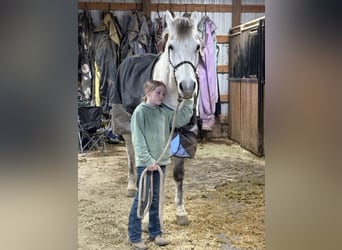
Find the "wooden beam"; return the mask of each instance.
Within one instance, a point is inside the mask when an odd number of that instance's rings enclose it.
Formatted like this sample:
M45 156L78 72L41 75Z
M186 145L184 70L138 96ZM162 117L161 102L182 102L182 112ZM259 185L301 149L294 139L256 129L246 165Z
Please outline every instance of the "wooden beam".
M229 73L229 65L218 65L217 68L217 73Z
M141 0L143 1L142 5L143 3L143 11L145 15L150 17L151 15L151 0Z
M104 2L78 2L78 9L99 10L127 11L136 10L144 11L145 14L148 14L152 11L163 11L170 10L180 12L191 12L195 11L202 12L215 12L219 13L232 12L244 12L261 13L265 12L265 5L241 5L241 4L241 0L237 0L233 0L233 4L213 4L209 5L199 4L171 4L173 3L159 4L151 3L151 0L142 0L144 3L126 3ZM235 1L239 2L240 5L235 5L234 3Z
M241 0L232 0L233 9L232 12L232 27L239 25L241 21Z
M229 43L229 36L227 35L217 35L216 37L217 43Z
M195 11L202 12L233 12L234 4L233 5L229 4L212 4L208 5L200 4L174 4L170 3L166 4L160 4L162 3L157 4L151 3L151 11L158 11L156 10L163 11L170 10L180 12L191 12ZM265 6L263 5L241 5L241 0L237 0L240 2L240 6L241 7L237 6L239 11L242 12L265 12Z
M265 5L241 5L241 12L259 13L264 13L265 11Z
M116 11L114 10L122 11L126 11L137 10L142 11L143 9L143 4L141 3L124 3L96 2L78 2L78 9L97 10L111 10Z
M155 4L151 3L151 10L154 11L158 11L156 10L162 11L171 10L177 12L192 12L196 11L201 12L231 12L232 10L232 5L218 4L205 5L203 4L174 4L170 3L166 4Z
M229 103L229 94L221 94L220 97L220 102L223 103Z

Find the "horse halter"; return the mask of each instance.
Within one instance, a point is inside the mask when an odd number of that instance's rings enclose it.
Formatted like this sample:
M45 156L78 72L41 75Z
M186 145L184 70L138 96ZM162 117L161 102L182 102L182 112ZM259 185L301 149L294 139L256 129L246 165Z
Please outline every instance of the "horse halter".
M175 73L176 69L183 65L184 64L189 64L193 70L196 76L197 76L196 67L189 61L182 61L176 65L175 65L171 62L170 53L170 46L168 49L168 59L169 63L172 67L174 72L173 71L175 80L176 84L177 82L176 75Z

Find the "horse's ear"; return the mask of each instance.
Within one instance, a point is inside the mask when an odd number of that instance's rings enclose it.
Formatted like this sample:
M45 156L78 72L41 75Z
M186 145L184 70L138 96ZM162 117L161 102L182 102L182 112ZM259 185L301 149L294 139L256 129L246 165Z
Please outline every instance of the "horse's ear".
M200 20L199 13L196 11L195 11L191 13L191 17L190 18L192 21L195 27L197 28L197 25Z
M173 20L174 20L172 15L167 9L166 13L165 18L167 24L167 28L168 26L171 30L173 24Z

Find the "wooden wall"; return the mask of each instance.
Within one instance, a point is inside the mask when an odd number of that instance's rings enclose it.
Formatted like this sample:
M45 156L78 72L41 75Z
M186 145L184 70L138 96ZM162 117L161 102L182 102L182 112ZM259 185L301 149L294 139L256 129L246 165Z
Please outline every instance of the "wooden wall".
M264 52L265 41L264 38L264 18L249 22L251 23L242 24L231 29L231 49L229 54L230 60L230 69L231 75L229 79L229 91L230 95L229 116L229 137L233 140L237 141L242 146L259 156L264 155L264 139L263 122L264 100L265 71Z

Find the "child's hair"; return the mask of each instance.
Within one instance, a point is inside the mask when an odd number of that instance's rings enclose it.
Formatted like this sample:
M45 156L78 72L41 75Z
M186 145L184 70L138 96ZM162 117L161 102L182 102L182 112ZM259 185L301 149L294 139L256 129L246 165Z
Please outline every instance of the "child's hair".
M143 101L145 101L146 103L147 98L147 94L155 89L160 86L162 86L166 89L167 89L166 85L163 82L155 80L148 80L144 85L144 92Z

